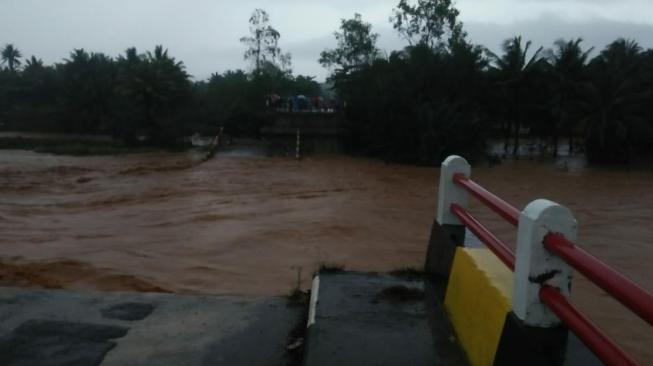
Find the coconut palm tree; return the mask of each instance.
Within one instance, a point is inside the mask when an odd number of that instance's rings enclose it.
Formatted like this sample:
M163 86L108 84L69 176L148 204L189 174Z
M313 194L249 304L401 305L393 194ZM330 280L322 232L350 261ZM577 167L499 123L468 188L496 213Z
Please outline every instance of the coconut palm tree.
M23 69L22 76L23 80L26 84L25 85L30 89L32 93L36 93L41 86L42 81L45 71L45 67L42 60L39 59L32 55L31 58L27 59L25 63L25 68Z
M26 110L26 113L39 113L38 109L53 111L54 107L54 101L61 96L57 92L58 86L56 73L54 68L49 66L44 65L42 60L32 56L25 60L25 66L22 71L21 75L22 83L26 89L25 92L25 101L31 104L32 110Z
M528 41L522 45L522 36L517 36L504 42L502 47L504 54L500 57L488 51L488 53L493 62L493 67L499 79L499 84L509 104L509 110L508 115L509 123L506 129L506 141L504 145L504 152L507 152L508 142L510 134L510 130L514 130L514 142L512 155L516 158L518 153L521 122L521 117L524 107L524 97L527 92L527 85L541 58L541 54L543 47L538 48L529 59L528 55L532 42Z
M554 149L552 153L555 158L558 153L558 144L560 128L566 127L569 140L569 153L573 152L573 138L574 124L570 117L572 106L576 98L576 92L584 77L585 69L589 54L593 51L593 47L584 52L580 45L583 39L579 38L566 41L560 39L555 42L555 47L550 57L551 68L550 69L553 80L553 99L554 109L557 115L557 119L552 124Z
M15 48L13 44L7 44L2 50L0 54L2 59L2 62L7 64L10 71L12 72L16 70L16 69L21 63L20 59L22 56L21 52L16 48Z
M172 113L180 104L188 94L190 87L189 76L186 72L183 63L168 55L168 51L158 44L153 51L138 56L135 49L128 49L124 57L119 58L119 73L117 90L139 116L136 128L132 127L130 134L143 133L147 135L152 143L159 144L172 143L175 137L173 131L175 126L165 125Z
M30 57L32 58L26 60L26 65L25 70L30 69L35 69L42 68L43 66L43 62L42 60L37 58L34 55Z
M89 53L82 49L75 49L62 65L58 66L62 80L62 88L66 114L66 122L68 130L83 132L98 132L106 129L112 112L111 103L114 93L115 72L114 61L109 57L101 53Z
M585 112L587 153L590 160L596 162L618 163L629 161L636 132L645 122L645 100L650 93L644 85L641 79L642 61L642 48L633 40L619 39L606 47L588 66L592 81L583 85L583 108Z

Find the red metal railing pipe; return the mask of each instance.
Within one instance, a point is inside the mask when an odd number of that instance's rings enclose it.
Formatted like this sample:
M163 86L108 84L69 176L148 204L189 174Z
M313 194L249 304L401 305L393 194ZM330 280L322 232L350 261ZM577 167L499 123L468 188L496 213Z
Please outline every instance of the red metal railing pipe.
M471 180L462 173L456 173L453 177L453 181L464 188L476 198L516 227L518 225L519 219L520 211L515 208L503 200Z
M494 235L460 205L453 203L450 207L451 212L480 240L505 264L513 271L515 266L515 256L509 247Z
M552 253L558 256L639 316L653 326L653 295L604 263L558 234L549 233L544 238L544 247ZM604 362L609 365L638 365L635 361L568 302L566 298L555 289L545 285L540 291L540 299ZM460 205L453 203L450 207L451 212L491 250L501 261L514 271L515 257L509 248L481 224ZM471 180L461 172L453 175L453 181L513 225L518 226L520 213L517 209Z
M550 233L544 237L544 245L546 249L563 259L570 265L582 274L611 295L617 300L644 320L650 325L653 325L653 295L627 278L623 275L581 248L575 245L561 235Z
M597 327L583 315L556 289L550 286L543 286L538 294L540 298L567 326L570 330L574 332L589 349L593 351L598 358L607 365L639 365L636 361L628 355L615 343L611 340Z

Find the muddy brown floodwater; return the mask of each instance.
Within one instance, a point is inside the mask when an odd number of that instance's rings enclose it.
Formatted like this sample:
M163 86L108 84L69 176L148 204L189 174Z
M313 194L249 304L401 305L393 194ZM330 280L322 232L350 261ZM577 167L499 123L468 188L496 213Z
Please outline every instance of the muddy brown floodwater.
M311 273L322 264L341 265L351 270L384 271L405 267L421 267L435 210L439 169L385 164L377 161L344 157L312 158L298 163L289 159L219 154L215 159L197 165L198 155L158 153L104 157L65 157L21 151L0 151L0 285L103 290L164 291L187 293L285 294L294 286L300 270L302 287L310 286ZM652 170L594 169L572 163L563 165L520 160L493 167L479 166L473 169L474 179L521 209L535 198L548 198L569 206L579 221L579 244L649 290L653 290L650 266L653 259L653 174ZM653 330L580 276L575 276L572 300L642 362L653 365ZM473 205L471 211L513 246L517 232L479 204Z

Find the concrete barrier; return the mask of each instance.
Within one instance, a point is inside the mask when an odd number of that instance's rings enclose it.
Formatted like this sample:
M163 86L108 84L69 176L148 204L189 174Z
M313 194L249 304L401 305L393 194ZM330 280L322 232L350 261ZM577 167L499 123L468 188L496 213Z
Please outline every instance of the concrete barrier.
M439 298L459 345L465 352L470 364L476 366L503 365L598 365L603 364L586 345L587 339L580 340L542 299L543 289L552 289L565 306L573 307L566 302L570 292L572 269L565 261L545 249L543 243L548 234L555 233L571 241L576 239L577 223L568 209L548 200L536 200L520 212L470 180L471 168L465 159L452 155L441 164L439 200L428 249L425 268L434 289L430 295ZM507 220L517 226L517 250L516 254L479 223L466 211L471 194ZM632 361L616 346L611 350L618 360ZM477 236L478 240L466 241L472 232ZM600 338L605 335L598 331L591 336ZM488 248L478 247L478 241L485 243Z
M476 365L493 365L506 318L511 310L511 290L513 282L512 273L489 250L480 248L458 248L455 253L445 298L444 303L446 311L458 337L459 342L465 351L471 364Z

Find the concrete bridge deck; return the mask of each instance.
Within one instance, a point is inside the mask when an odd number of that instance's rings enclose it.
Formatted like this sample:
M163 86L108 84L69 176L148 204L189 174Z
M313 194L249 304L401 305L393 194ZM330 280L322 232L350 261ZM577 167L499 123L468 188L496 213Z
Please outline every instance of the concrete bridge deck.
M0 365L80 366L105 365L286 365L288 361L287 348L288 336L294 326L303 322L303 307L289 307L286 299L236 296L193 296L147 293L86 293L58 290L0 288Z
M402 278L385 274L340 272L319 274L319 287L313 287L315 299L309 327L306 328L307 306L291 306L287 299L278 297L214 296L197 296L149 293L107 293L36 289L0 288L0 365L90 366L95 365L308 365L467 365L452 335L442 332L440 342L449 345L441 348L433 340L429 326L424 285L421 278ZM305 340L298 342L290 336L298 328L306 329ZM293 353L291 343L306 344L303 353Z
M304 365L309 366L337 365L341 366L374 365L378 366L405 365L449 365L453 366L468 365L465 357L442 314L433 313L438 307L429 308L422 277L403 278L387 274L345 272L347 273L321 273L313 285L314 315L310 316ZM440 317L433 322L428 319L434 315ZM430 331L430 326L439 328L434 332Z
M151 293L105 293L13 288L0 288L0 365L6 366L189 365L297 366L354 365L426 365L465 366L470 364L469 355L461 347L460 333L454 331L444 304L437 299L443 295L439 282L400 275L346 272L321 272L313 284L310 311L304 306L293 305L283 297L197 296ZM572 333L568 339L566 360L560 363L550 362L536 352L520 331L509 323L508 318L497 350L499 359L485 364L504 365L522 364L545 365L597 365L601 363L587 351ZM485 343L487 333L479 327L478 335ZM501 349L509 350L509 357L501 353ZM478 296L480 301L486 301L486 294Z

